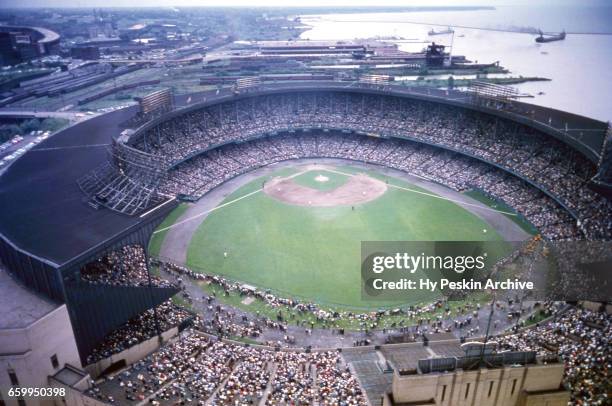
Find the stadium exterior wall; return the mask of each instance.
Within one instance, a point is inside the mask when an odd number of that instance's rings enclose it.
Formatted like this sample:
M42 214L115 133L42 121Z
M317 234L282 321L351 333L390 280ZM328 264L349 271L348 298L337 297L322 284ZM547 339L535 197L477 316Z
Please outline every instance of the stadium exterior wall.
M179 327L174 327L164 332L159 336L155 336L145 341L135 345L117 354L114 354L93 364L85 366L85 370L89 373L91 377L95 379L102 375L107 369L119 363L124 363L124 365L131 365L141 360L161 347L161 345L169 341L178 335L179 331Z
M545 404L552 406L559 406L566 405L569 400L569 392L560 388L563 377L564 363L538 364L515 366L505 366L501 368L470 370L459 370L452 372L404 375L399 374L396 369L393 375L392 392L384 397L383 405L400 405L409 404L449 406L453 405L476 406L507 406ZM537 400L546 402L537 404ZM544 391L548 395L542 397Z
M18 328L0 329L0 389L0 393L4 396L10 387L14 386L10 380L7 371L12 371L17 378L20 387L34 387L43 388L49 386L49 376L56 374L64 365L72 365L80 369L81 365L75 340L71 332L69 316L65 304L58 307L29 324ZM27 404L38 406L55 405L54 401L49 398L27 398ZM5 397L3 405L16 406L20 404L15 397ZM52 361L53 356L58 364L54 365Z
M4 237L0 235L0 259L5 266L10 270L12 275L34 290L43 294L49 298L57 302L63 302L65 295L63 288L62 280L58 265L52 262L32 255L22 250Z

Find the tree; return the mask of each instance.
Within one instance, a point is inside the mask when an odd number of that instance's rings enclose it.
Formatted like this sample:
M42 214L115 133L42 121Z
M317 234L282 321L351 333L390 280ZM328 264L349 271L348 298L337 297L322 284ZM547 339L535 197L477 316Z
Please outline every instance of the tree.
M22 123L20 126L22 134L28 134L32 131L36 131L39 130L40 126L40 120L36 118L30 120L28 120Z

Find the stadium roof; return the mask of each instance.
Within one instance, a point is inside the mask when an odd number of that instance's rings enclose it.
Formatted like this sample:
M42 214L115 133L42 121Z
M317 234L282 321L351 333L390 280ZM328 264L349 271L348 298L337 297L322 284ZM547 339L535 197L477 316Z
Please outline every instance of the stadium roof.
M130 226L138 223L139 218L128 217L106 209L96 210L89 206L76 181L86 173L105 162L108 145L112 135L119 132L118 124L134 114L135 108L130 108L95 117L68 128L35 147L11 165L0 179L0 233L20 249L59 266L98 244L118 234Z

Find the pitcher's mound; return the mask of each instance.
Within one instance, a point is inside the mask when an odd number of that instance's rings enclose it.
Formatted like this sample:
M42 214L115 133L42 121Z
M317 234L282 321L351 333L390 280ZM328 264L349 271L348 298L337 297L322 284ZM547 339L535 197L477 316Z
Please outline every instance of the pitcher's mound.
M353 205L368 202L376 199L385 193L387 186L384 182L370 177L364 174L358 174L354 175L347 175L349 178L346 183L332 190L324 191L318 190L300 185L294 182L292 178L274 178L264 184L264 193L275 199L289 204L306 206L329 207L341 205ZM314 178L319 182L327 182L329 178L321 174Z

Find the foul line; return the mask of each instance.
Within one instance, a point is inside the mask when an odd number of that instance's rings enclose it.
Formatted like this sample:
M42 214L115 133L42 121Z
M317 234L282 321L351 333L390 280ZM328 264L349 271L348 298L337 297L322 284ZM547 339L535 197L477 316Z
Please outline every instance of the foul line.
M251 196L263 190L263 188L254 191L230 201L224 203L209 210L204 211L190 217L179 222L163 228L157 230L152 233L155 234L162 232L190 221L199 218L216 210L237 202L243 199ZM291 179L311 170L306 170L304 171L298 172L289 176L284 179Z
M462 205L472 206L481 209L495 212L508 215L516 216L516 213L508 212L491 208L483 205L483 206L479 205L448 198L411 189L392 184L388 184L389 186L407 191L432 197L439 199L445 200L456 203Z
M453 199L440 196L430 193L420 191L388 183L387 182L387 186L393 187L399 189L435 198L452 202L462 205L472 206L476 207L480 209L491 211L508 215L517 216L517 214L515 213L498 210L488 207L461 201ZM346 173L336 170L326 169L327 171L347 176L354 176L354 174ZM418 177L425 179L427 179L419 176Z
M158 234L156 233L162 232L190 221L203 216L218 209L222 208L229 205L246 198L251 196L264 190L260 188L254 191L242 196L228 202L224 203L209 210L204 211L197 214L172 225L159 229L153 232L153 234Z
M165 201L156 206L144 213L139 216L141 218L145 217L149 214L155 211L159 208L160 208L173 201L177 198L176 197L170 196L160 193L163 196L167 197L169 199Z

